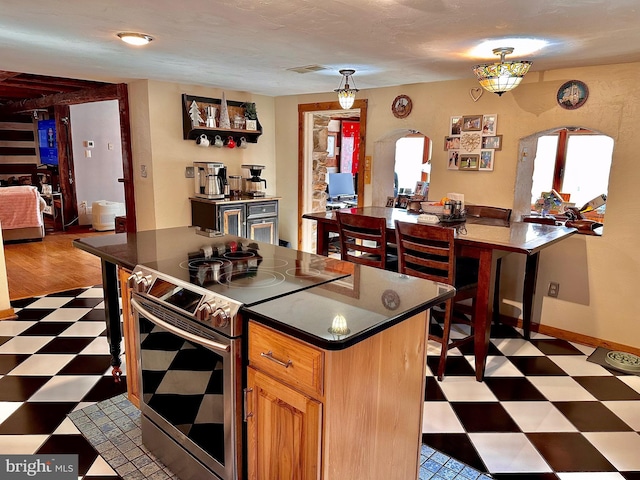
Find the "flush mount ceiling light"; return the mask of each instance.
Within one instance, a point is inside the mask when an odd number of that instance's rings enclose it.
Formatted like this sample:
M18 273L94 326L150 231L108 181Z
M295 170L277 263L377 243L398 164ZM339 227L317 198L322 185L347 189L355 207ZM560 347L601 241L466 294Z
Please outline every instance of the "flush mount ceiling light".
M352 107L355 99L355 95L359 90L356 88L351 88L349 84L350 78L353 83L353 79L351 77L356 71L352 69L343 69L338 71L343 76L340 83L339 88L334 90L338 95L338 99L340 104L343 109L348 109Z
M126 43L137 46L146 45L154 39L149 35L140 33L130 32L121 32L117 34L120 39Z
M510 47L493 48L493 53L500 56L500 62L489 64L481 64L473 66L473 70L481 86L487 91L498 94L500 96L505 92L509 91L517 87L533 63L528 61L509 62L505 62L505 55L513 53L514 49Z

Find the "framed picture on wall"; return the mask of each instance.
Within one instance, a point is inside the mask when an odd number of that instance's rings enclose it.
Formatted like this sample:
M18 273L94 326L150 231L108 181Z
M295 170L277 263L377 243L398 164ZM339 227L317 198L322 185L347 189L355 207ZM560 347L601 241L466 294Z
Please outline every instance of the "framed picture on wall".
M388 196L386 202L386 207L390 207L391 208L395 207L396 202L396 198L392 196Z
M494 159L494 154L495 150L481 150L480 157L479 171L493 171Z
M444 150L447 151L460 148L460 137L458 136L446 136L445 139L444 146Z
M483 115L471 115L469 116L462 116L462 131L482 131L482 123Z
M459 150L449 150L448 164L447 168L450 170L458 170L459 166Z
M495 136L497 131L497 114L483 114L482 129L482 136Z
M479 168L479 159L480 155L476 154L461 154L460 157L459 166L458 170L463 171L477 171Z
M327 166L332 167L337 167L338 163L337 133L333 132L329 132L327 138Z
M484 149L502 150L502 135L495 135L493 136L486 136L482 137L482 143L481 148Z
M462 122L462 117L460 116L453 116L450 120L450 130L449 134L453 136L454 135L459 135L461 134Z

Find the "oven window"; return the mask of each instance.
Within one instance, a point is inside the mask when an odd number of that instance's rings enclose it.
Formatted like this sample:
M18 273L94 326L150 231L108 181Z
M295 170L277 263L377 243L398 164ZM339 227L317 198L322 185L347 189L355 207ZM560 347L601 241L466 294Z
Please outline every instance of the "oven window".
M139 316L141 353L142 389L144 403L175 428L187 436L190 440L223 465L225 461L225 423L223 363L224 359L219 355L202 346L183 339Z
M169 304L177 307L192 314L194 313L199 303L203 296L192 291L176 285L160 278L156 278L148 294Z

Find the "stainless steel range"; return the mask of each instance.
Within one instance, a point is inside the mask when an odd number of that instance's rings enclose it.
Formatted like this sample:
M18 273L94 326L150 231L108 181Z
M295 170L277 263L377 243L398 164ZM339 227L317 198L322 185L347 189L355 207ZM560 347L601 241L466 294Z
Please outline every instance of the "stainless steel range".
M177 258L136 266L129 282L132 292L131 306L135 313L140 380L143 444L183 480L196 479L234 480L242 478L243 465L242 428L242 408L243 368L246 356L243 351L243 305L253 305L343 277L344 273L331 268L335 260L262 243L241 244L245 240L234 237L222 237L194 252L180 252Z

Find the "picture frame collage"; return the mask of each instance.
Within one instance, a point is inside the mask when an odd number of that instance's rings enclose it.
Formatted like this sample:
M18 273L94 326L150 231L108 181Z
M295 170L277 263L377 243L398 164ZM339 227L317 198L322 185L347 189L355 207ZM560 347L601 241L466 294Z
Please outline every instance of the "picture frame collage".
M471 171L494 171L495 152L502 149L502 135L497 135L497 114L483 114L481 115L459 115L450 117L449 135L445 136L444 149L447 153L447 166L448 170Z

